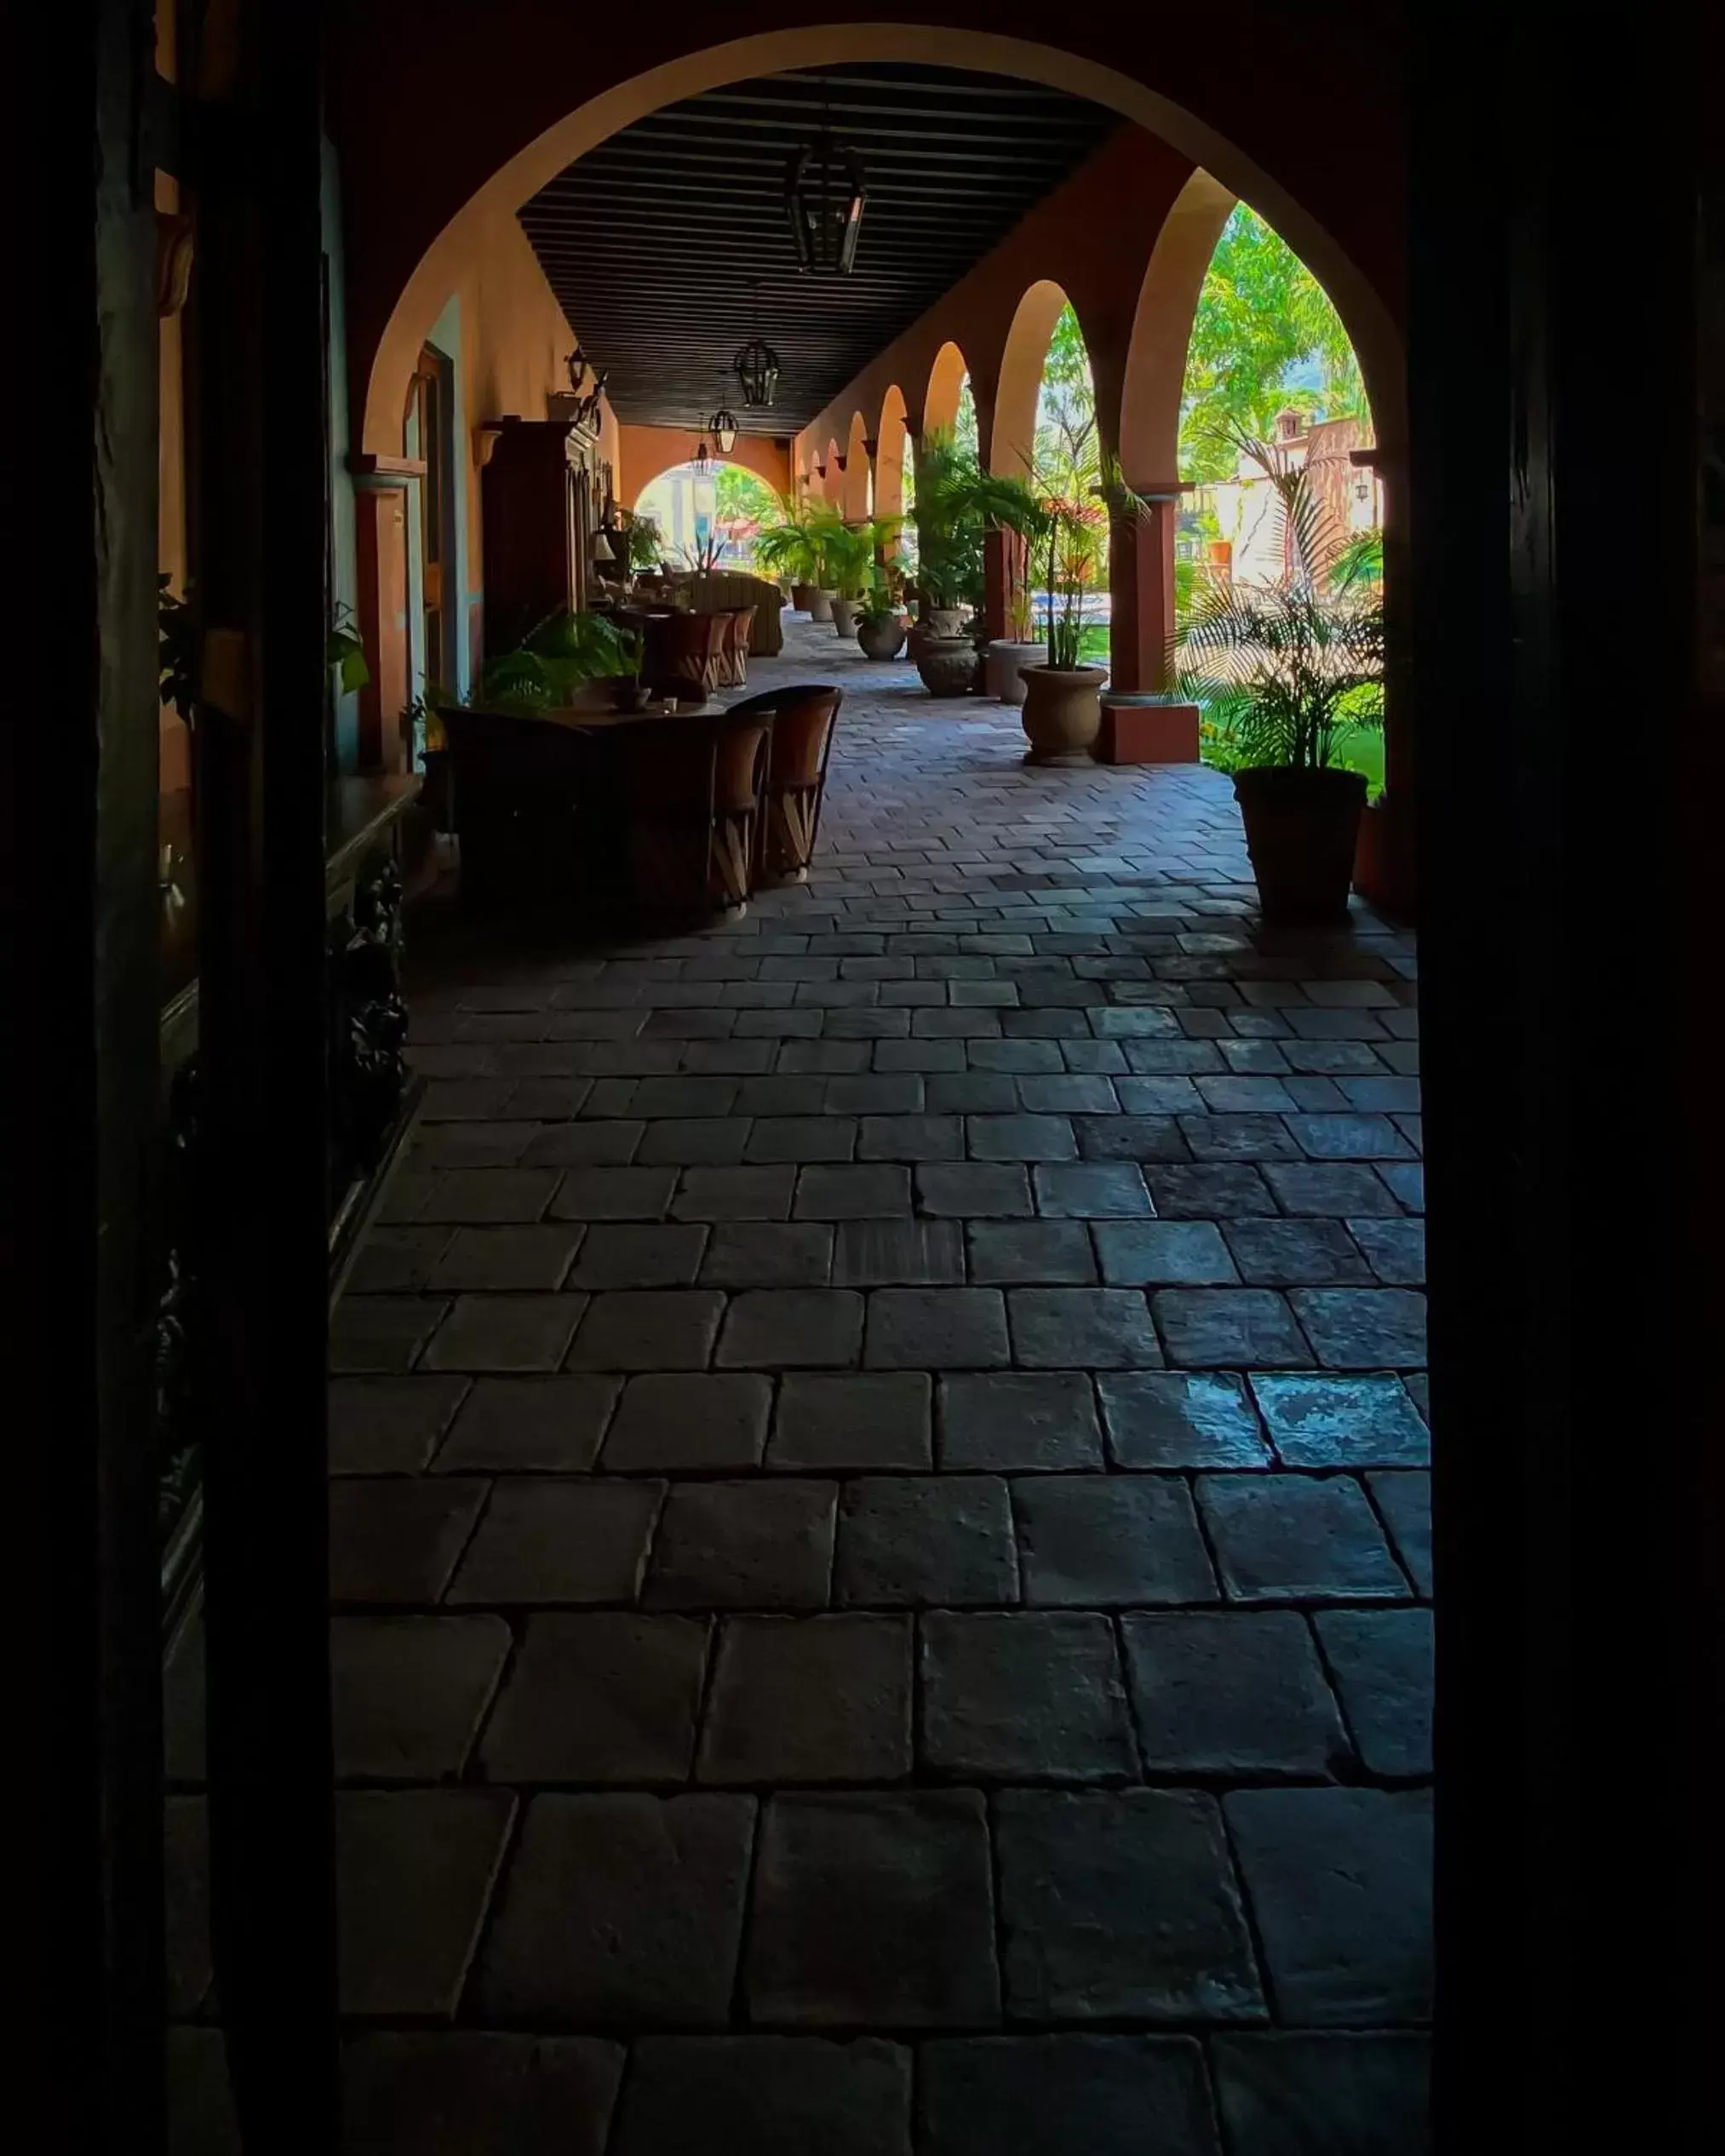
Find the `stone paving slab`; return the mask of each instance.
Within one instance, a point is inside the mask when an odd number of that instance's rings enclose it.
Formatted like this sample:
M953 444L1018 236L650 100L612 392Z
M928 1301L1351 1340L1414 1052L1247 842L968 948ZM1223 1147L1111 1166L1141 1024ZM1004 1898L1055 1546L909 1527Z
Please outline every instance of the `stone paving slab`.
M505 1790L452 1788L339 1792L335 1803L341 2005L344 2015L355 2017L448 2021L454 2017L503 1854L517 1799Z
M461 2030L439 2033L379 2032L348 2044L343 2056L343 2156L484 2156L507 2150L509 2156L603 2156L626 2057L622 2045L596 2038Z
M1139 1740L1145 1765L1151 1773L1234 1780L1328 1776L1351 1762L1349 1741L1304 1617L1292 1611L1188 1612L1132 1613L1120 1621Z
M788 1373L780 1385L774 1425L766 1455L767 1465L788 1471L864 1471L884 1469L927 1470L932 1464L931 1379L924 1372L845 1373L842 1374Z
M911 1768L912 1629L908 1617L837 1614L806 1618L742 1617L726 1620L722 1629L697 1770L702 1782L718 1786L890 1781L906 1776Z
M938 1774L961 1780L1119 1782L1132 1778L1138 1771L1113 1628L1100 1614L959 1613L936 1611L921 1624L921 1753L926 1764Z
M639 1591L650 1540L666 1490L663 1482L512 1477L494 1484L487 1509L446 1596L450 1604L521 1607L629 1602Z
M1113 1792L1007 1791L995 1800L1008 2016L1036 2022L1115 2020L1224 2022L1261 2020L1266 2010L1216 1799L1191 1792L1147 1789Z
M479 2007L490 2020L602 2029L722 2027L730 2011L756 1813L754 1798L725 1792L671 1796L547 1793L533 1798L477 1974Z
M1065 2147L1103 2156L1220 2156L1201 2050L1184 2037L1060 2035L935 2040L922 2045L920 2056L920 2156L1045 2156Z
M911 2053L904 2047L873 2039L837 2042L822 2038L756 2035L715 2038L653 2037L633 2046L628 2087L619 2119L613 2156L809 2156L817 2147L827 2156L911 2156Z
M1218 2035L1210 2045L1219 2112L1232 2147L1256 2156L1426 2156L1430 2148L1429 2061L1425 2040L1412 2034L1267 2033Z
M980 1794L969 1790L893 1795L810 1793L775 1797L765 1807L756 1868L745 1985L749 2015L758 2025L900 2027L988 2025L998 2019L1000 2003L986 1814Z
M331 1689L337 1779L370 1781L435 1782L459 1775L499 1682L511 1644L507 1626L493 1616L376 1615L335 1618L330 1626Z
M496 1782L648 1785L682 1781L688 1775L708 1645L708 1626L704 1620L603 1612L576 1614L539 1612L530 1618L501 1700L487 1729L481 1756L485 1775Z

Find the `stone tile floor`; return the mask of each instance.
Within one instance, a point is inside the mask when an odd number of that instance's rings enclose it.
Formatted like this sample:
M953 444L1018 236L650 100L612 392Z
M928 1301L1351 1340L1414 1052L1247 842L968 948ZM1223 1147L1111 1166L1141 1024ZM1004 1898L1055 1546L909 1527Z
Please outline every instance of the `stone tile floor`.
M421 1121L335 1320L332 1391L335 1685L352 2156L1417 2156L1428 1995L1430 1666L1417 1030L1411 939L1363 912L1336 935L1262 934L1227 780L1205 770L1027 769L1014 712L924 697L914 677L794 619L785 657L754 677L837 679L846 688L815 875L705 934L535 951L465 928L421 948L413 1054L428 1084ZM206 1969L191 1924L175 1981L185 2088L212 2063ZM198 1760L181 1750L175 1838L196 1849Z

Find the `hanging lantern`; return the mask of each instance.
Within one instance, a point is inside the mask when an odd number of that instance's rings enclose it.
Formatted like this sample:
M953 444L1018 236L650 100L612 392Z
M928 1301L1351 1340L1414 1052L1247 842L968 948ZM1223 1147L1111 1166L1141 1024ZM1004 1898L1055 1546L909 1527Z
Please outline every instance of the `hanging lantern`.
M708 431L714 439L718 450L722 454L728 454L734 445L739 429L736 419L728 408L722 405L710 416L708 424Z
M824 127L815 138L791 158L784 196L799 267L804 270L846 276L852 272L867 194L863 169L855 150L838 140Z
M696 449L691 461L691 465L697 476L705 477L710 473L712 461L706 439L702 439L698 442Z

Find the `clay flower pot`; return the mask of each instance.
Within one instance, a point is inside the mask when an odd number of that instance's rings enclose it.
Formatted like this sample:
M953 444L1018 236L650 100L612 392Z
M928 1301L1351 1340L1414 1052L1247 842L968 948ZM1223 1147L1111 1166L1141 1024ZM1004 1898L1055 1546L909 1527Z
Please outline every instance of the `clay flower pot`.
M821 588L815 591L809 611L813 622L830 624L834 620L833 605L838 595L833 589Z
M903 614L890 611L860 613L857 621L857 634L859 645L867 659L887 662L897 657L906 642L907 624Z
M842 639L848 639L855 634L857 608L855 603L845 598L835 596L831 603L831 616L837 634Z
M1233 777L1264 920L1275 922L1329 922L1345 920L1367 785L1363 774L1334 768L1304 769L1269 766L1236 771Z
M972 688L979 662L975 646L967 636L938 637L925 634L912 650L916 668L931 697L947 697L967 695Z
M1040 641L994 639L989 644L985 664L986 693L1007 705L1020 706L1025 701L1026 687L1022 668L1043 662L1047 646Z
M1101 729L1100 690L1107 678L1107 669L1088 666L1068 669L1052 668L1044 663L1022 668L1026 691L1022 716L1023 729L1030 744L1024 760L1032 763L1046 763L1067 757L1088 754Z
M812 615L816 601L819 595L818 588L809 582L794 582L791 586L791 604L794 610Z

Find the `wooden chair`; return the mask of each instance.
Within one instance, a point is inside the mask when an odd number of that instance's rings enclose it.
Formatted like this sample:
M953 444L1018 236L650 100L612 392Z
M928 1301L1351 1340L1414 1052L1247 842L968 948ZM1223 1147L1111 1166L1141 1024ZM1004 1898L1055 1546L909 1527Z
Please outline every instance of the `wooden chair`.
M655 721L621 731L613 741L617 806L627 831L630 895L641 911L671 915L742 909L751 894L758 857L771 722L765 715L718 716Z
M721 686L746 686L752 627L756 610L751 605L726 611L722 617L726 624L723 651L723 673Z
M728 617L712 613L674 612L649 616L641 676L653 695L699 702L710 697L721 678Z
M771 880L805 880L817 840L828 760L843 691L832 685L805 684L770 690L730 708L731 719L771 715L772 742L761 831L763 875Z

